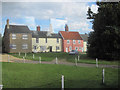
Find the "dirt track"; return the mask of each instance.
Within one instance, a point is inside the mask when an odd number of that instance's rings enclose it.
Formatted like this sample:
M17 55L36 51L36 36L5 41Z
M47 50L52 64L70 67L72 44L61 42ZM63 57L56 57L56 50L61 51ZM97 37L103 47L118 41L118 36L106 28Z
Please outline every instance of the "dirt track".
M1 57L2 55L2 60L1 58L0 63L1 61L4 62L8 62L8 58L9 58L9 62L20 63L30 63L37 64L41 62L38 61L28 60L23 61L25 60L18 58L17 58L13 56L9 55L8 57L8 54L2 54ZM74 66L77 64L69 62L68 62L64 60L58 60L58 64L61 64ZM78 63L77 66L86 67L96 67L96 65L94 64L88 64L82 63ZM99 65L99 67L104 68L102 67L115 68L120 68L120 66L116 65ZM47 61L43 61L40 63L44 64L56 64L56 60L52 60L54 61L45 62Z

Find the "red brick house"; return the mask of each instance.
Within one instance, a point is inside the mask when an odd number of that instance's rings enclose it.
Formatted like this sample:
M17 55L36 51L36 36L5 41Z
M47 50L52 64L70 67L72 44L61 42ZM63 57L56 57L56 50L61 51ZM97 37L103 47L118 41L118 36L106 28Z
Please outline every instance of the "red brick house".
M72 50L76 50L80 52L83 52L83 40L80 35L79 32L73 32L68 30L68 26L66 24L65 29L65 31L60 31L59 33L62 37L62 42L63 52L70 52Z

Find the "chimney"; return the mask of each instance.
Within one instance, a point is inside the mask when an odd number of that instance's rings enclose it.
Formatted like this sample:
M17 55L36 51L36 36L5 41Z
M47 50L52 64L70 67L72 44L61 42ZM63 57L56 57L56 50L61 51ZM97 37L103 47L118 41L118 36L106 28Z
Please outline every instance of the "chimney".
M65 27L65 31L69 31L68 26L66 23Z
M9 29L9 19L7 19L7 29Z
M37 31L40 31L40 26L37 26Z

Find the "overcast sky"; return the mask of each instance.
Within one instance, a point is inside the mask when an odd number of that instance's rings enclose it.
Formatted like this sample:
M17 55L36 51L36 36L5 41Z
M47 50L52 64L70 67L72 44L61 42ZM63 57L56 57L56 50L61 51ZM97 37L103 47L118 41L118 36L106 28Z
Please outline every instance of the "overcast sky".
M55 33L62 30L63 32L64 28L64 25L67 24L68 24L70 32L71 31L78 31L81 33L90 33L88 32L92 31L92 24L85 18L87 18L86 14L87 14L88 7L91 7L92 11L96 13L97 11L98 6L94 3L96 2L27 2L29 1L23 2L15 2L14 1L12 2L2 2L2 34L4 31L4 29L6 22L7 17L10 21L10 24L21 25L26 25L28 26L30 30L36 30L36 26L39 25L41 26L41 30L48 30L49 28L49 24L51 23L53 27ZM92 0L90 1L94 1L96 0ZM71 1L73 0L69 0Z

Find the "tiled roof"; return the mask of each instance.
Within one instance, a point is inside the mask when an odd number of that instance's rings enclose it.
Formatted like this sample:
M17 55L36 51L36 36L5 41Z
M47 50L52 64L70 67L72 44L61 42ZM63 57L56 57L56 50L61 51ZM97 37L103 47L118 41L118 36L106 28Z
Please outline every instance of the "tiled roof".
M83 41L88 41L88 34L80 34L81 38L82 36Z
M81 36L80 36L79 32L75 32L67 31L60 31L60 33L65 40L69 40L67 39L72 40L82 40Z
M7 29L7 24L6 27L5 27L8 32L11 33L31 33L28 27L29 26L21 25L9 25L9 29Z
M46 35L49 33L46 31L31 31L32 33L32 37L35 38L60 38L62 37L58 34L53 33L50 35Z

